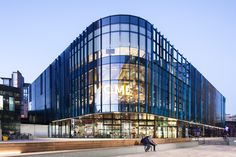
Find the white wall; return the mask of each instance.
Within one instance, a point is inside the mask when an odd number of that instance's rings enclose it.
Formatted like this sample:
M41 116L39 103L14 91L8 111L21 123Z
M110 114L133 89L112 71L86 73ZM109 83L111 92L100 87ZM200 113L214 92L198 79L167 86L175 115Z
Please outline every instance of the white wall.
M20 132L23 134L24 133L29 133L33 135L35 137L46 137L44 138L48 137L48 125L44 125L32 124L21 124L20 128Z

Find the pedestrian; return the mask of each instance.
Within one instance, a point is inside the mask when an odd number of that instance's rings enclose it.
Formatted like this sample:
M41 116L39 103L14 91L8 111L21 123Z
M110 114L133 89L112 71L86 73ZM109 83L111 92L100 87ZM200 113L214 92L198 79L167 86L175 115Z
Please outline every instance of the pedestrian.
M145 152L149 151L149 150L151 147L151 145L149 141L149 136L145 136L147 137L142 137L141 141L140 141L144 146Z
M225 126L224 133L226 137L229 136L229 127L227 126Z
M150 145L154 146L153 147L153 151L157 151L156 150L155 148L157 144L152 140L152 136L150 136L152 135L148 136L148 138Z
M76 137L77 136L76 131L77 130L74 130L73 135L73 137Z

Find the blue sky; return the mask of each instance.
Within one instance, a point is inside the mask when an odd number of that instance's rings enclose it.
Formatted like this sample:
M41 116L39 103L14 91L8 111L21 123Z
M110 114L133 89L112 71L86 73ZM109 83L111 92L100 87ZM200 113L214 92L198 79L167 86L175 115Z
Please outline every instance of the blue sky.
M94 21L102 17L115 14L130 14L139 16L145 18L161 31L174 46L226 97L227 113L236 114L236 96L235 92L236 86L236 53L235 49L236 41L236 0L196 0L147 0L143 1L135 0L100 0L98 1L78 0L2 0L0 2L0 76L9 77L12 71L19 70L24 76L26 81L31 83L84 29Z

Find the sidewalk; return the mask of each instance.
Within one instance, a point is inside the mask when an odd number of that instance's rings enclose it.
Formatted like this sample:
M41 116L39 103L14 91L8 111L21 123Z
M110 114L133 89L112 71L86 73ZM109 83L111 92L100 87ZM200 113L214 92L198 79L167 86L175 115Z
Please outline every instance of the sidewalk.
M91 139L58 139L60 138L55 139L51 139L45 138L47 139L36 139L27 141L23 140L15 141L8 141L0 142L0 154L3 154L9 152L27 153L40 152L55 151L53 152L59 151L74 150L91 149L117 147L117 148L121 147L125 147L136 146L140 145L140 139ZM153 139L157 144L176 143L180 143L191 142L191 139L185 138L178 138L174 139Z
M13 152L7 151L8 154L1 154L0 152L0 157L4 156L8 156L41 157L112 157L110 156L117 157L146 157L144 156L150 157L154 156L163 157L181 156L182 157L197 157L201 156L208 157L236 157L236 148L235 141L233 141L234 145L211 145L217 142L222 141L222 138L204 138L205 144L198 146L199 142L198 140L190 142L174 143L162 144L158 144L156 148L157 152L144 152L144 148L142 145L130 146L111 147L103 148L93 148L85 141L94 141L92 142L98 141L103 139L93 140L89 139L88 140L76 139L66 140L66 143L61 143L63 144L60 150L53 151L53 149L49 149L49 151L42 151L34 153L29 153ZM66 150L62 148L69 146L70 148L69 141L81 141L83 144L84 149ZM104 139L104 141L109 141L113 143L119 143L119 141L126 142L121 140ZM51 139L47 141L54 142L63 142L63 139ZM47 139L37 139L38 143L39 144ZM34 143L31 140L30 145ZM24 144L25 141L20 141ZM44 143L42 144L49 147ZM232 140L236 140L233 137ZM77 142L74 144L78 145Z
M140 146L134 146L106 148L87 149L79 150L74 150L54 151L41 152L33 153L29 153L15 154L9 155L5 154L2 156L15 156L34 157L107 157L121 155L143 154L145 152L143 146L139 145ZM184 143L177 143L161 144L157 145L156 150L157 148L157 152L160 151L165 151L174 149L179 148L183 148L196 147L198 146L198 142L186 142ZM154 152L149 152L147 153L150 154ZM154 154L156 153L155 151Z
M115 157L172 157L176 156L187 157L236 157L236 147L234 146L229 146L211 145L200 145L200 146L188 148L173 149L167 150L157 150L157 152L151 152L145 153L133 154L118 156L112 156Z

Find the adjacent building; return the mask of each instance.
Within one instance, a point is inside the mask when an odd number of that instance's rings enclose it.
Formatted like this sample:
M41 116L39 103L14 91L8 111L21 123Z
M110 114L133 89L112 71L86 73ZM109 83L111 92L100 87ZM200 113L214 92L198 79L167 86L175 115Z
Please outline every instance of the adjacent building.
M21 100L20 109L20 113L22 120L27 122L28 114L28 108L29 88L30 84L24 82L24 78L22 74L18 71L14 72L13 71L10 78L6 77L0 77L0 84L11 87L19 88L20 90L20 102ZM10 88L8 89L12 89L14 88Z
M0 85L0 126L0 130L2 130L2 133L7 135L12 134L20 133L20 114L21 96L21 92L19 88L12 87L4 85Z
M0 77L1 81L1 82L0 84L13 87L18 88L22 88L24 84L24 78L20 72L18 71L14 72L12 72L12 74L10 78L4 77Z
M30 123L44 124L50 124L49 130L51 137L101 137L124 138L137 138L144 134L160 138L167 138L188 137L194 134L195 129L201 130L201 136L217 136L221 134L225 121L225 97L175 48L171 44L160 32L159 30L146 20L137 16L125 15L114 15L97 20L87 27L48 67L30 86L29 103L29 119Z

